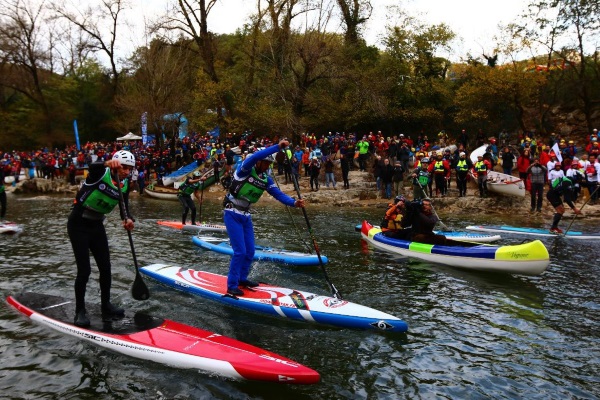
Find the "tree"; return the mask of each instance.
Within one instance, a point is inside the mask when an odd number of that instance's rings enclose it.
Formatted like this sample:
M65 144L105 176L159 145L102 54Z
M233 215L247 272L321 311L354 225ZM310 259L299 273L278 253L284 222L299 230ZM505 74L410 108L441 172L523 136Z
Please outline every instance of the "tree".
M502 67L490 68L482 66L468 66L465 74L466 78L456 93L455 104L458 109L455 115L455 122L462 125L470 123L489 127L489 129L499 131L505 128L511 129L518 127L524 131L528 130L526 110L530 108L536 108L539 97L539 92L545 82L545 77L540 74L532 74L524 71L516 64Z
M48 141L62 140L54 135L54 117L51 112L54 105L48 98L48 90L57 78L52 69L52 26L48 24L44 25L44 5L20 0L0 0L0 86L11 89L13 97L17 93L26 99L14 99L32 113L28 118L23 118L20 123L26 122L29 129L41 130ZM15 130L24 128L15 126Z
M123 79L121 94L117 97L116 102L118 106L128 117L122 121L122 132L140 124L141 115L147 112L147 120L149 127L149 132L155 133L159 142L164 131L163 126L167 123L163 116L178 113L183 114L188 112L191 108L195 75L192 60L194 53L190 51L184 46L174 46L155 39L148 47L139 47L130 60L130 68L133 74ZM174 137L174 130L170 130Z
M546 1L538 0L530 2L528 19L534 19L539 30L533 36L537 39L544 36L549 39L545 42L548 48L548 68L555 54L565 61L571 63L575 57L578 63L574 63L571 76L573 80L573 87L577 92L580 104L585 116L588 131L593 130L592 115L594 103L600 95L592 92L594 76L593 68L588 68L590 58L586 50L587 42L600 33L600 0L558 0ZM558 43L563 43L560 49Z
M215 36L209 29L209 15L217 0L199 0L195 1L177 0L175 4L168 10L166 15L162 16L153 27L153 31L158 32L177 32L190 39L197 46L193 49L198 51L200 56L199 59L203 71L212 85L218 86L220 81L217 65L217 52L218 48L215 43ZM227 95L223 93L219 93L217 97L212 99L213 103L212 109L216 110L218 123L222 125L225 123L224 110L230 113L234 113L233 106ZM178 44L184 44L185 41L178 40Z
M120 74L120 70L117 64L116 52L117 46L118 30L120 22L120 15L127 6L125 0L103 0L100 6L94 7L90 6L82 10L78 9L76 4L53 3L52 9L59 18L63 18L83 32L87 35L86 39L79 42L82 47L101 52L107 56L110 67L112 79L113 93L116 94L119 83ZM108 32L104 32L102 28L107 26Z
M384 74L389 82L389 97L392 101L392 107L397 109L393 112L405 122L427 129L440 129L443 123L444 112L451 104L450 84L446 80L446 75L451 64L448 60L437 55L443 50L447 50L455 35L445 24L429 25L401 12L399 23L394 26L388 27L387 35L384 39L387 53L384 59L385 67Z
M371 16L373 9L370 1L366 0L337 0L337 3L340 9L342 15L342 19L345 25L345 34L344 36L346 44L350 46L356 45L359 43L360 35L360 29L361 25L367 22Z

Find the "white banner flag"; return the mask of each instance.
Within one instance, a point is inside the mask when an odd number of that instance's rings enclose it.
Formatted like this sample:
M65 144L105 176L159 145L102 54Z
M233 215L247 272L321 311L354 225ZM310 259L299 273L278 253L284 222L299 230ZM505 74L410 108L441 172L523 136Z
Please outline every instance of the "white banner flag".
M563 160L562 157L559 147L558 143L555 143L552 148L552 152L553 150L555 154L558 160L558 161L562 163Z

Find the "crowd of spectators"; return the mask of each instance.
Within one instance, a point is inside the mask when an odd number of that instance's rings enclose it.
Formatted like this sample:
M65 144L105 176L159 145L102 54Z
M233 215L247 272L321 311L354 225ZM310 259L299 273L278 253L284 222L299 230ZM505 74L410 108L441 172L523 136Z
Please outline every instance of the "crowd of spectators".
M208 134L193 134L181 139L166 140L161 148L154 141L144 144L141 140L104 142L87 142L79 149L73 144L63 149L42 148L28 151L0 151L2 167L6 176L14 175L16 184L23 169L27 178L44 178L48 179L63 178L75 185L75 176L81 174L92 161L110 159L114 152L123 149L131 151L136 156L137 172L135 178L147 184L169 174L184 165L216 161L229 167L247 154L278 141L286 135L258 136L251 132L241 134L229 133L216 138ZM330 132L323 134L308 133L290 138L290 154L298 175L308 176L311 172L306 169L315 156L324 165L329 160L343 159L349 170L356 168L367 172L367 160L378 160L383 164L386 158L393 167L399 163L404 171L408 172L410 159L428 154L433 150L452 144L457 144L456 159L459 152L469 152L484 143L490 142L481 130L471 136L464 130L452 138L443 130L431 136L432 140L423 132L412 136L401 134L386 136L380 131L373 131L363 134ZM498 146L493 138L488 152L494 157L494 163L501 161L501 150L510 142L519 153L533 157L552 152L552 147L557 144L564 159L571 160L582 153L591 154L600 153L598 133L596 129L577 147L573 140L567 140L553 133L546 140L532 133L511 136L505 130L498 135Z

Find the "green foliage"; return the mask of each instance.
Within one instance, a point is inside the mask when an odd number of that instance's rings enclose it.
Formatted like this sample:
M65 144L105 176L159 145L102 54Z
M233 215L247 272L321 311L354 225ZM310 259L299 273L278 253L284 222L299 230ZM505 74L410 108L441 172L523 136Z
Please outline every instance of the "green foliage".
M523 72L513 68L490 68L486 66L476 65L466 68L464 82L456 92L455 104L459 108L454 117L457 124L473 124L486 127L494 132L505 128L512 129L526 129L526 122L523 118L524 106L535 106L540 91L546 80L545 74Z
M120 85L115 97L112 75L99 62L84 58L61 75L40 68L40 91L34 93L28 85L34 78L24 75L25 69L3 63L0 84L0 129L7 134L0 135L0 146L4 148L40 146L73 141L73 120L77 118L81 140L111 140L127 131L139 132L141 113L147 113L149 134L172 133L177 128L164 122L164 114L185 113L191 132L206 132L219 125L223 132L242 132L249 129L259 134L292 136L304 132L385 130L387 134L482 128L490 131L528 129L534 127L553 128L546 116L548 109L559 105L583 109L591 116L591 105L600 101L600 62L596 53L577 58L581 50L576 41L521 62L499 63L492 69L468 53L463 64L453 64L441 54L448 54L455 35L445 24L429 25L410 17L402 16L396 26L390 26L383 40L384 49L369 46L360 38L350 41L343 35L311 27L302 31L294 30L282 20L278 25L266 15L230 35L210 35L210 46L204 48L198 38L182 36L173 44L156 38L147 46L140 47L130 56L119 76ZM560 27L552 33L564 33L576 25L587 35L597 34L599 27L592 14L599 2L536 2L540 9L565 4L557 20L531 18L541 31L551 26ZM511 24L511 37L498 45L493 54L510 55L527 50L542 39L530 27ZM568 67L551 69L553 60L564 60ZM577 9L584 11L586 26L575 19ZM215 59L208 64L206 51Z

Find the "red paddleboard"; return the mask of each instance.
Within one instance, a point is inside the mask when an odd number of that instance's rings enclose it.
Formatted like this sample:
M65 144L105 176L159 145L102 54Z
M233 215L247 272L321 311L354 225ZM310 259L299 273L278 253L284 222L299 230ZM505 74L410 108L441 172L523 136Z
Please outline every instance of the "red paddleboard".
M74 301L60 297L34 293L23 293L18 295L7 297L7 302L20 312L36 322L68 335L78 338L119 353L180 368L191 368L233 379L299 384L313 384L319 382L320 377L318 372L272 352L214 333L180 323L139 313L132 315L127 312L123 319L117 320L103 321L99 305L85 304L91 321L91 326L87 328L78 327L73 324L74 312Z
M183 224L177 221L159 220L156 224L174 229L181 230L185 232L189 232L194 233L202 231L220 231L225 232L227 228L223 225L204 223L200 223L195 225L189 224Z
M5 221L0 221L0 234L17 234L22 232L22 226L17 224L13 222Z

